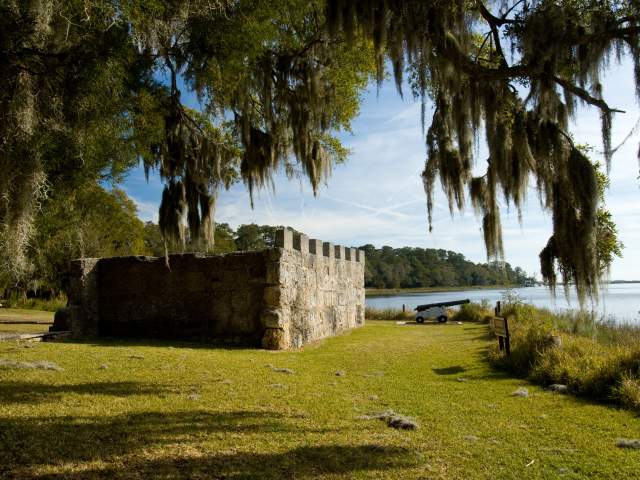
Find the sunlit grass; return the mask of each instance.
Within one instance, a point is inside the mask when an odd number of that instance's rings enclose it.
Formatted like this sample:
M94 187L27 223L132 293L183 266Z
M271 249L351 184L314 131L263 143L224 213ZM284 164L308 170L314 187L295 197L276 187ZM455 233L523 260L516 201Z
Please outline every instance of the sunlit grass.
M40 311L36 310L30 310L3 308L0 311L0 334L7 333L43 333L48 331L50 325L53 321L53 312Z
M37 322L52 323L53 321L54 313L49 311L32 310L12 308L0 308L0 323L4 321L20 321L20 320Z
M2 301L4 307L9 307L17 309L27 309L43 311L54 312L60 308L64 308L67 304L67 296L61 293L59 296L48 299L34 298L26 298L26 296L20 295L14 295L9 298Z
M366 327L297 351L277 352L158 342L41 343L27 349L17 342L0 342L0 358L26 362L41 360L52 361L64 370L0 370L0 477L25 478L40 476L77 479L92 478L453 478L632 478L637 472L640 452L615 447L617 438L640 438L640 421L630 412L547 392L535 386L490 369L486 360L488 326L474 324L420 325L400 326L392 322L370 321ZM383 421L358 418L390 409L417 420L418 431L402 431L389 428ZM522 386L529 388L530 398L513 398L510 393ZM292 369L294 374L276 372L272 367Z
M48 331L50 324L8 324L0 322L0 333L43 333Z

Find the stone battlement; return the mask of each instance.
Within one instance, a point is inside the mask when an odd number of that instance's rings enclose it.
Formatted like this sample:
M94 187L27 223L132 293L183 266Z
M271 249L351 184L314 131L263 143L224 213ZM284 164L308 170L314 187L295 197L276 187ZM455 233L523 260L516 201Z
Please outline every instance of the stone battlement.
M170 255L168 259L152 257L121 257L77 260L72 263L69 302L66 312L74 336L84 338L93 336L192 339L227 339L271 349L297 348L305 344L364 324L364 252L294 234L289 230L278 230L276 237L276 246L262 251L238 252L222 255L186 254Z
M328 242L324 242L320 240L312 239L305 235L301 234L294 234L291 230L285 229L281 229L276 232L276 247L282 248L290 250L293 249L303 253L308 253L336 259L342 259L348 261L353 261L363 263L365 262L365 255L364 251L353 248L345 247Z

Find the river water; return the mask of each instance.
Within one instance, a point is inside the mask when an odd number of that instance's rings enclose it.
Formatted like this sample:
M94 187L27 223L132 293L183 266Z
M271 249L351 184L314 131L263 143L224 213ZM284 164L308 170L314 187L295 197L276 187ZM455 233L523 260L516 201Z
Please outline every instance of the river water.
M469 299L473 302L488 300L493 306L497 300L504 300L506 293L504 289L471 290L451 292L413 293L398 295L366 298L366 306L376 308L402 308L403 303L408 310L415 309L416 305L463 299ZM605 291L601 292L600 303L593 305L589 302L586 308L595 310L600 317L610 318L617 322L634 323L640 323L640 283L631 283L627 284L609 284ZM545 286L510 289L511 294L515 294L523 301L537 306L551 309L555 311L563 311L580 308L574 293L568 303L561 288L558 289L555 298Z

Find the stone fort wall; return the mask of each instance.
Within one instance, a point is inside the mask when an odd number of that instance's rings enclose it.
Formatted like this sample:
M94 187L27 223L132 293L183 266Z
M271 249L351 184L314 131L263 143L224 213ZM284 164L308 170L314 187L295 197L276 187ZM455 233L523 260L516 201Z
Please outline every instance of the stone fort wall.
M282 230L277 233L276 247L260 251L213 255L192 254L170 255L168 259L152 257L122 257L78 260L73 262L67 314L73 335L79 338L99 336L122 337L188 339L225 339L272 349L295 348L364 324L364 252L293 234L290 230Z

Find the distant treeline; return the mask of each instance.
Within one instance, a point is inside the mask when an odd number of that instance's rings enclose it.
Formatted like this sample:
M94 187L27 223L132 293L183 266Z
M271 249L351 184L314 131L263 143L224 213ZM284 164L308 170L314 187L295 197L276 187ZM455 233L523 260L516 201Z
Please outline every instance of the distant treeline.
M509 285L514 286L523 285L534 280L520 267L513 268L509 263L494 263L477 264L466 259L462 254L442 249L428 249L407 247L399 248L394 248L387 246L376 248L372 245L365 245L359 248L366 251L366 263L365 286L376 288L408 288L453 286Z

